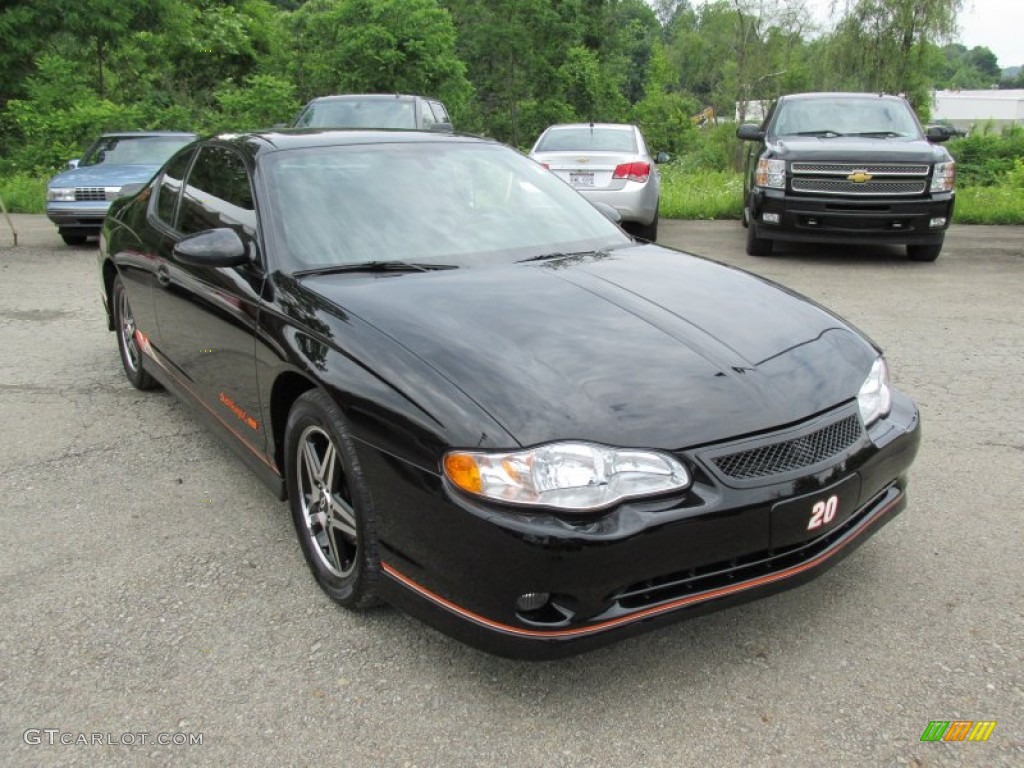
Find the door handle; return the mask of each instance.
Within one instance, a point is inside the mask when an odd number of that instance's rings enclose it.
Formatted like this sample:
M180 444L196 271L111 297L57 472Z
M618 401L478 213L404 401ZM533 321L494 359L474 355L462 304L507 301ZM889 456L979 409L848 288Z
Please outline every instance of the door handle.
M161 286L166 287L170 285L170 274L168 268L164 265L157 267L156 276L158 282Z

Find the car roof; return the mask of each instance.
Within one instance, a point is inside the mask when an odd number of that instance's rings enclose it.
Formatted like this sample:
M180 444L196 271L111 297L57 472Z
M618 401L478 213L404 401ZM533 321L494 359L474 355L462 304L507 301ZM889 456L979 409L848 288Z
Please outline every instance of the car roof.
M285 128L251 132L243 134L222 134L211 137L206 141L217 141L230 143L252 155L268 152L319 147L384 144L445 143L487 144L503 146L495 140L471 135L400 129L366 129L304 128L290 129Z
M138 138L161 137L190 137L195 138L199 135L192 132L170 131L124 131L122 132L105 132L100 134L100 138Z
M564 129L597 128L606 129L633 130L637 127L631 124L613 123L569 123L567 124L556 124L549 126L547 130Z
M422 99L427 99L430 97L408 94L389 94L374 93L370 94L346 94L328 95L315 98L310 101L309 104L328 101L363 100L396 100L400 101Z
M860 99L871 98L894 101L905 101L902 97L893 94L862 92L812 92L808 93L798 93L781 96L779 100L784 101L847 98L856 98Z

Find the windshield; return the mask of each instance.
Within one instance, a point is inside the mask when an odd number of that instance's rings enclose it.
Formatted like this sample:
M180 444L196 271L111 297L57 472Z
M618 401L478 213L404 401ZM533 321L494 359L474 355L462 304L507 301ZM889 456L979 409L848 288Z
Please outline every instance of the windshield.
M841 136L921 137L920 128L908 105L903 102L873 97L858 98L839 97L804 99L783 102L775 117L771 131L774 135Z
M384 99L346 99L318 102L314 103L301 115L296 124L297 127L373 128L390 129L412 129L416 127L415 104L410 100Z
M189 136L135 137L122 136L118 137L101 137L87 152L80 162L78 166L88 166L105 164L112 165L161 165L179 149L193 141L194 137Z
M637 149L633 131L629 129L607 128L583 126L581 127L549 129L541 138L534 150L536 152L571 151L603 151L636 153Z
M322 147L282 151L265 156L266 186L283 256L283 269L295 271L382 260L466 266L517 260L551 254L601 250L628 244L630 239L581 196L540 165L501 145L463 142L420 142Z

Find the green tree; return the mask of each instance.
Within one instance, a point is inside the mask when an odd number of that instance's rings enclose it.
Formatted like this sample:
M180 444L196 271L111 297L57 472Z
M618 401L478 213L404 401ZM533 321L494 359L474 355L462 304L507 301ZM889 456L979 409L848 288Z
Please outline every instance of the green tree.
M311 0L290 16L289 27L297 54L291 62L290 72L302 98L342 92L406 92L441 97L457 117L470 98L471 88L465 74L465 67L456 54L456 32L449 13L434 0Z

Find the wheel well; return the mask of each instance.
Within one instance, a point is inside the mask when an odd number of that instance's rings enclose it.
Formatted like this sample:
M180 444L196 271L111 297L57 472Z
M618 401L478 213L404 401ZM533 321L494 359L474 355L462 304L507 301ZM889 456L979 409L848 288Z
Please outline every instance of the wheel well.
M112 262L108 259L103 262L102 271L102 275L106 300L105 305L107 320L108 330L112 331L115 330L113 318L112 305L112 296L113 282L117 275L117 270Z
M284 433L290 411L295 401L304 393L315 388L315 384L300 374L292 372L286 372L279 376L274 383L271 394L271 425L274 442L274 458L279 470L283 473L285 469L284 444Z

